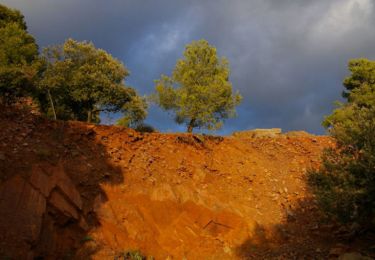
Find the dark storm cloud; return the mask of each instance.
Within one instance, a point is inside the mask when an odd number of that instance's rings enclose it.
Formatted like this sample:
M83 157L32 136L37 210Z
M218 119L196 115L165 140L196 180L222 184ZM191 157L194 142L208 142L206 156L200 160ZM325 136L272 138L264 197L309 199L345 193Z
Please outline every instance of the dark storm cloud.
M281 127L286 130L301 129L322 134L320 123L324 115L331 111L333 101L339 99L342 78L347 74L346 67L348 59L359 57L375 58L375 5L372 0L272 0L228 1L221 0L209 1L186 1L164 0L125 1L115 0L108 1L90 0L81 1L35 0L8 0L3 2L8 5L19 9L25 14L30 30L36 37L41 46L59 43L70 37L81 40L91 40L97 46L105 49L122 60L131 71L128 83L136 88L143 94L150 94L153 89L153 80L158 78L161 73L170 74L176 61L182 54L185 45L191 41L204 38L217 47L219 54L227 57L231 65L231 79L235 88L243 94L244 98L242 105L238 109L238 117L228 121L221 133L256 127ZM152 107L148 121L161 130L181 130L184 128L176 126L168 115L156 107Z

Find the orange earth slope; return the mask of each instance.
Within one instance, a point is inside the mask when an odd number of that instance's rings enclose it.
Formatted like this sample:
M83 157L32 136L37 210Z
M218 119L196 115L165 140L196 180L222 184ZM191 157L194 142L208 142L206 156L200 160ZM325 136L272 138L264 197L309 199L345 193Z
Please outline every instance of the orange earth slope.
M0 256L18 259L113 259L124 251L137 250L156 259L232 259L252 258L257 259L310 259L326 257L333 243L329 225L320 225L320 216L315 200L306 183L306 176L308 171L319 166L322 148L334 145L329 137L306 135L253 138L241 137L216 137L181 134L142 134L126 128L111 126L98 126L75 122L49 121L24 111L12 112L3 111L0 115Z

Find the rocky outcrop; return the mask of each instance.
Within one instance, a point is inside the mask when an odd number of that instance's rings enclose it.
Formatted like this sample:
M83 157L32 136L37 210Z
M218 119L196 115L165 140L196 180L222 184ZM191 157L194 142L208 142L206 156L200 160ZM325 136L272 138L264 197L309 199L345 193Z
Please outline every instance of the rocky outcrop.
M250 138L269 137L275 137L280 136L282 132L281 128L272 128L270 129L257 129L242 131L235 132L232 134L234 137L241 138Z
M140 250L143 254L161 259L327 259L331 248L336 244L334 226L322 225L320 212L305 180L309 170L319 167L321 151L326 147L333 147L334 143L331 138L300 133L282 134L280 129L262 129L234 134L239 137L220 137L186 134L142 134L122 127L89 125L81 122L48 121L41 118L32 118L28 115L20 116L0 114L0 259L112 259L131 250ZM349 251L332 251L337 257L346 252L364 252L354 248Z
M42 166L35 166L29 178L17 175L4 182L0 187L0 225L1 249L7 252L0 252L3 256L20 259L32 259L39 256L47 257L49 253L55 253L56 248L61 247L59 240L55 239L59 228L64 226L69 223L83 229L85 228L85 219L81 213L82 209L82 199L74 184L66 174L63 167L62 162L58 166L53 168L49 167L50 172L45 173ZM43 246L43 250L39 249Z
M290 131L284 134L284 135L288 137L311 137L312 135L305 131Z

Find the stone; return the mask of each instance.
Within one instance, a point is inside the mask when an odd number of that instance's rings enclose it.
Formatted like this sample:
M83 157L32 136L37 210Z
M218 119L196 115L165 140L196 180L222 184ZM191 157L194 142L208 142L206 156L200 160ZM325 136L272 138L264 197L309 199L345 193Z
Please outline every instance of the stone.
M198 169L200 168L196 169L194 173L193 174L193 179L196 181L203 181L206 176L206 172L202 169Z
M86 221L82 216L78 224L80 228L81 228L85 231L88 231L89 230L89 226Z
M243 131L235 132L232 134L234 137L241 138L250 138L269 137L276 137L281 135L282 131L282 129L280 128L273 128L269 129L256 129Z
M286 213L288 221L296 221L296 219L295 215L291 210L287 208L286 211Z
M78 209L82 209L82 200L80 195L75 186L68 176L65 173L62 165L61 166L60 164L54 173L53 178L56 184L56 186L60 188L60 189L69 199Z
M345 250L343 249L345 248L339 247L333 247L335 248L331 248L329 252L329 257L338 257L343 254Z
M166 200L177 201L176 195L173 190L171 186L168 184L160 184L160 185L154 188L151 194L151 199L157 201L162 201Z
M45 197L49 197L49 195L51 191L55 186L55 182L51 176L46 175L41 168L37 167L34 167L30 178L29 181L32 186L40 191L44 196Z
M227 254L232 254L232 249L227 245L226 244L223 248L223 251Z
M74 184L66 174L64 170L62 165L58 165L57 167L52 170L52 175L50 176L46 175L40 167L34 167L30 179L30 183L46 197L49 197L52 190L56 187L58 187L76 208L82 209L82 201L81 197Z
M360 253L356 252L349 252L351 253L347 253L341 254L338 258L338 260L373 260L373 258L361 255Z
M72 204L68 202L59 192L55 191L53 191L51 195L51 197L49 201L50 204L62 213L67 217L70 218L70 217L75 219L78 220L79 218L78 212L77 211Z
M310 134L304 131L290 131L284 134L284 135L288 137L304 137L311 136Z

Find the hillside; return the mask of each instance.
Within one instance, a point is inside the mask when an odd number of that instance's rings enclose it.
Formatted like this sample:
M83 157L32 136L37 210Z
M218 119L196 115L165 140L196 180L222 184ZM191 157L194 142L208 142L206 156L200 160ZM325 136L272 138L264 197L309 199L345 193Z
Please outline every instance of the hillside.
M0 115L0 256L18 259L114 259L122 253L131 250L137 250L156 259L306 259L325 259L329 256L336 257L352 248L348 245L338 244L336 226L331 224L322 224L320 213L305 181L308 170L319 166L322 148L334 145L330 137L307 135L279 135L275 137L216 137L181 134L143 134L122 127L93 125L77 122L50 121L24 111L12 112L4 110Z

